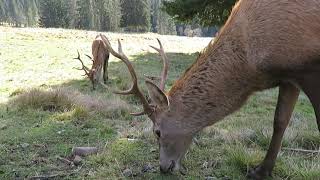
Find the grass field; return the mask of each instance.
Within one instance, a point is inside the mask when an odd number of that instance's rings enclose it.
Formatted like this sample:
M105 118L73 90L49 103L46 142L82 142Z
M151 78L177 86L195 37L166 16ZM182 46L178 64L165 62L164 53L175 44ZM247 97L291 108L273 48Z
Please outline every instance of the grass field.
M133 96L125 97L112 94L111 89L123 89L129 86L130 80L125 66L112 56L109 66L110 79L107 90L101 87L92 92L90 82L82 76L83 72L73 69L81 65L74 59L77 48L82 53L90 54L92 41L97 33L84 31L53 29L23 29L0 27L0 179L18 179L31 178L36 176L53 177L57 179L208 179L244 179L248 170L258 164L265 155L272 132L273 117L277 96L277 89L260 92L251 97L244 107L239 111L213 126L207 128L196 136L197 143L192 145L186 156L185 164L188 169L187 175L161 175L158 170L158 147L151 131L152 123L145 117L130 117L129 112L140 109L139 102ZM170 36L162 36L155 34L127 34L105 33L115 48L117 38L122 39L124 51L131 59L140 78L145 74L159 76L161 65L158 55L147 45L157 45L155 38L160 38L171 61L168 84L168 90L180 75L197 58L197 53L208 44L211 38L193 38ZM283 142L283 147L298 149L319 150L320 136L317 129L313 110L305 95L301 95ZM279 155L273 176L274 179L320 179L320 154L290 151L283 148ZM61 158L69 158L74 146L94 146L99 148L98 154L86 157L77 165L65 163ZM141 78L142 89L146 90ZM86 65L90 65L89 59Z

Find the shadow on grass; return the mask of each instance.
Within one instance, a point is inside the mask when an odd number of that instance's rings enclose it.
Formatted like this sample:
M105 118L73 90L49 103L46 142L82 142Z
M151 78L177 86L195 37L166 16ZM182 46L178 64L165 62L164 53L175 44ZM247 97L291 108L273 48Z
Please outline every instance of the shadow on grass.
M144 54L135 55L129 58L133 65L138 76L139 84L145 79L143 75L158 76L159 78L162 68L162 62L158 54L154 53L146 53ZM167 87L171 87L175 80L177 80L181 75L196 59L198 53L189 54L177 53L167 53L169 60L169 71L168 76ZM112 85L120 85L120 88L124 88L123 85L129 85L131 78L129 73L125 65L121 60L109 62L108 72L109 76L108 85L115 88L117 88ZM68 81L54 87L72 87L80 91L85 92L91 92L91 86L90 82L87 77L86 78ZM99 87L98 92L103 88Z

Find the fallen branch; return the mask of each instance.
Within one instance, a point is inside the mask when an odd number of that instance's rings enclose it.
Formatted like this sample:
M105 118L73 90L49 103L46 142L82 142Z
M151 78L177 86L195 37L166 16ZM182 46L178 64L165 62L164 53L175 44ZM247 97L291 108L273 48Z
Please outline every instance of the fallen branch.
M75 173L70 173L68 174L58 174L48 175L34 176L30 177L29 180L44 180L51 179L59 177L61 177L69 176Z
M309 153L320 153L320 151L318 150L311 150L301 149L287 148L282 148L282 150L292 151L296 152Z

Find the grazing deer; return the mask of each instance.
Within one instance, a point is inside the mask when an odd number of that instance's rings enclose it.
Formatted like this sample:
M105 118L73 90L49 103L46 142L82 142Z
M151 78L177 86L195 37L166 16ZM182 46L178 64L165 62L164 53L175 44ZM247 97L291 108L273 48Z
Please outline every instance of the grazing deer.
M159 141L160 151L160 172L170 172L174 170L181 170L182 166L180 162L187 150L192 140L193 135L204 128L217 122L241 107L252 93L279 86L279 95L274 120L274 130L270 145L265 158L262 163L251 171L248 176L254 179L263 179L271 174L278 153L280 149L283 136L288 124L300 91L304 91L313 105L319 130L320 128L320 1L313 0L295 1L287 0L240 0L234 7L230 16L223 28L214 42L211 42L189 69L184 73L167 94L163 93L164 88L159 88L147 79L146 83L152 103L150 106L138 88L136 76L132 66L122 51L120 41L118 53L112 50L109 42L104 38L108 50L114 55L126 63L134 81L131 90L120 94L136 94L142 102L144 112L138 114L146 114L153 122L153 131ZM160 52L164 53L162 47Z
M88 55L85 56L89 57L92 61L93 63L91 69L90 69L84 65L83 61L81 59L79 52L78 53L78 57L73 59L78 59L81 63L82 64L82 68L77 70L83 70L85 71L85 75L91 80L93 90L95 90L96 86L99 82L101 78L101 74L103 69L103 77L104 83L106 83L108 79L108 72L107 70L108 66L109 54L110 54L106 48L106 46L103 41L102 38L103 36L106 40L106 38L104 35L100 34L99 36L98 34L92 44L92 52L93 58Z

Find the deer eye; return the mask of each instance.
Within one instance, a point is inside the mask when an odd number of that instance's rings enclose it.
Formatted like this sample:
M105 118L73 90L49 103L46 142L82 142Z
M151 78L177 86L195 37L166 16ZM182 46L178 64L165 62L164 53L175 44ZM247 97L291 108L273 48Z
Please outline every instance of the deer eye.
M160 130L155 130L155 133L158 138L162 137L161 136L161 134Z

